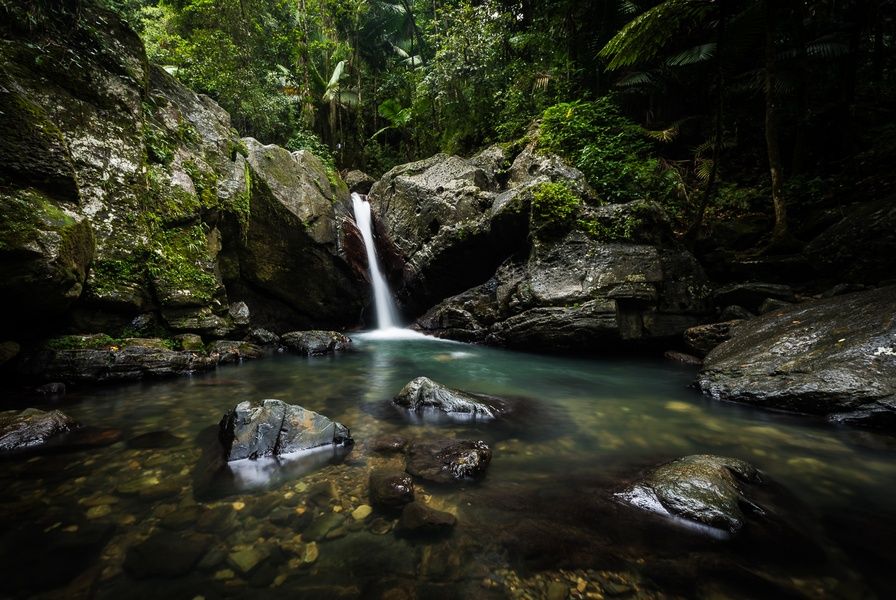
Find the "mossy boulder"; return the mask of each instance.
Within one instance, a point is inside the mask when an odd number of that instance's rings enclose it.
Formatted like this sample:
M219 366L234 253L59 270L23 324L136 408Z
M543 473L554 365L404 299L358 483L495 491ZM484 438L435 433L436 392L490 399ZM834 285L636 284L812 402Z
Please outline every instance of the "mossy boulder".
M91 224L76 206L59 203L43 192L33 188L0 189L0 293L7 308L0 320L5 331L17 330L33 319L57 317L69 308L81 295L88 267L93 257L95 244Z

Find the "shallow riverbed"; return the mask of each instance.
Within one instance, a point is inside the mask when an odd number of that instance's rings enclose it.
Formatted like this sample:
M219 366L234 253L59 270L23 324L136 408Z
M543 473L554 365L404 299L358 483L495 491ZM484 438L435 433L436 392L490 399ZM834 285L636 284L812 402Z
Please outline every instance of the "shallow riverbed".
M896 442L895 438L703 399L689 387L695 371L671 363L639 359L571 358L541 356L432 340L379 340L358 336L354 353L324 358L278 355L194 377L73 391L57 407L86 425L123 430L123 442L87 451L48 454L0 462L0 597L194 598L293 597L475 598L528 597L792 597L883 598L896 594L896 546ZM612 494L651 466L692 453L724 454L751 461L771 480L762 505L788 527L773 529L752 521L733 539L718 539L617 503ZM357 444L343 461L318 456L316 468L257 469L210 492L202 479L203 450L214 443L213 426L237 401L277 398L315 410L350 427ZM451 536L432 539L402 538L393 531L395 515L366 510L368 473L373 466L402 466L402 456L372 453L371 440L389 433L414 438L437 436L486 440L495 453L486 478L480 482L451 487L417 484L417 497L459 518ZM422 374L451 387L518 399L520 409L504 422L462 423L410 418L389 402L407 381Z

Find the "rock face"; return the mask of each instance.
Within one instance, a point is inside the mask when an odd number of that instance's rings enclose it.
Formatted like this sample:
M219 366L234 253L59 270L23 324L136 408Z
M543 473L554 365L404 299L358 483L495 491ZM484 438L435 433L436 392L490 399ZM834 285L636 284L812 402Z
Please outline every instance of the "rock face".
M119 336L137 315L153 314L167 334L190 332L219 339L254 324L277 328L354 325L364 301L367 286L349 267L341 252L341 222L347 219L348 189L311 154L291 152L237 136L227 113L207 97L193 93L160 68L148 63L141 39L116 14L91 2L47 8L9 7L0 26L4 41L0 82L0 242L0 291L8 307L0 316L0 329L19 342L63 324L76 331L106 331Z
M419 440L410 444L407 449L407 471L417 477L439 483L455 483L470 479L477 479L483 477L490 462L492 453L486 442L479 441L435 439L437 440Z
M402 281L395 281L398 297L408 311L419 313L436 302L416 323L421 330L440 337L525 348L596 349L596 343L672 338L700 321L709 308L709 290L704 273L694 257L676 242L662 209L648 201L622 205L602 205L580 173L556 158L524 151L512 161L498 148L491 148L468 160L441 155L392 169L371 189L370 198L379 221L406 261ZM563 183L571 196L572 218L555 223L553 214L531 208L550 182Z
M286 454L328 445L351 445L353 441L348 428L319 414L296 405L290 405L275 399L266 399L260 404L254 404L248 401L242 402L224 416L219 424L219 437L228 461Z
M400 508L414 500L414 492L413 481L410 475L401 471L385 469L376 469L371 472L369 480L370 500L374 506L389 508Z
M469 393L459 390L448 388L426 377L418 377L407 384L394 399L395 404L416 411L421 411L427 408L431 408L449 414L468 418L487 419L493 419L509 411L509 405L502 399L490 396Z
M809 302L769 313L738 325L732 338L709 353L697 383L701 390L716 399L747 403L761 407L828 416L833 419L896 429L896 287L890 287Z
M693 455L681 458L656 468L643 479L626 490L617 494L617 498L638 508L665 515L678 517L707 526L735 533L744 526L744 516L742 506L752 507L756 511L762 511L744 493L745 484L758 484L761 480L759 473L752 465L737 459L706 455Z
M704 357L714 348L731 337L733 329L742 320L736 320L696 326L687 329L684 333L684 341L687 347L699 356Z
M339 332L311 330L312 331L298 331L286 333L281 336L280 342L289 350L305 356L319 356L339 352L343 352L351 349L351 339Z
M159 377L188 374L212 369L218 364L218 356L198 352L171 350L161 339L144 339L136 338L119 342L122 346L115 346L107 336L84 336L95 338L85 342L78 347L44 348L26 355L19 366L19 373L30 378L69 382L99 382L121 380L136 380L148 377ZM65 340L79 336L66 336Z
M54 437L78 428L78 423L63 413L55 410L47 412L36 409L30 408L20 412L12 411L0 412L0 453L19 451L43 445Z

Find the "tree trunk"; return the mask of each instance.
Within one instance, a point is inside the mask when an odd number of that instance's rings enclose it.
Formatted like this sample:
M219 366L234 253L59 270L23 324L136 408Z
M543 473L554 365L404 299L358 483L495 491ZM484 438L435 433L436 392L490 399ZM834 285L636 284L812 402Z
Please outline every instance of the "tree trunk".
M775 220L772 235L772 245L787 237L788 229L786 209L783 194L783 176L779 140L776 89L777 80L776 67L776 48L775 44L776 24L774 0L764 0L766 32L765 51L765 133L771 180L772 196Z

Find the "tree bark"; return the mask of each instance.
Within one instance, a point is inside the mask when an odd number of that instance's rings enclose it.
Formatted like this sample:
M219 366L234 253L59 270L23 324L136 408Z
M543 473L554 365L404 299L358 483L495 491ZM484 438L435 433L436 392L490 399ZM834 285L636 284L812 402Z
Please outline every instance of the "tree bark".
M776 14L774 0L764 0L766 33L765 48L765 133L771 181L772 195L775 221L772 236L772 244L783 240L788 234L787 212L783 194L783 177L779 139L776 90L777 81L776 62Z

